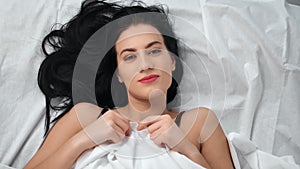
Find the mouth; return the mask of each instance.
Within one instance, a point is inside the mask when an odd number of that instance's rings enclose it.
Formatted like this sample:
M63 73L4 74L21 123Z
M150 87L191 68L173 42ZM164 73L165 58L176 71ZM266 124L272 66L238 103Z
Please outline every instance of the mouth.
M144 77L139 80L138 81L142 83L150 83L156 81L156 79L160 76L156 74L151 74L149 75Z

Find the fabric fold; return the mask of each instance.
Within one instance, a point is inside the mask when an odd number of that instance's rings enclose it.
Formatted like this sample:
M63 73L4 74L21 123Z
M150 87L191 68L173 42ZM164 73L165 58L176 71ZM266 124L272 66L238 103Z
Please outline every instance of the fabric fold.
M72 168L75 169L122 169L137 168L142 169L161 168L184 169L201 169L205 168L201 166L180 153L173 151L169 151L168 146L162 147L157 146L150 138L150 135L146 128L140 131L136 130L138 123L136 122L130 122L131 131L131 135L122 139L120 142L116 143L109 144L109 143L102 144L89 151L86 152L80 156Z

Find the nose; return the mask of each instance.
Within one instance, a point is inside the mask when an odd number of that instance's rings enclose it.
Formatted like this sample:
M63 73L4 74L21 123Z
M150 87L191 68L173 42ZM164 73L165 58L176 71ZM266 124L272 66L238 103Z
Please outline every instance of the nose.
M146 51L141 51L140 56L141 61L139 62L141 62L140 65L141 68L139 69L142 71L144 71L148 69L153 69L153 63L149 56L144 52Z

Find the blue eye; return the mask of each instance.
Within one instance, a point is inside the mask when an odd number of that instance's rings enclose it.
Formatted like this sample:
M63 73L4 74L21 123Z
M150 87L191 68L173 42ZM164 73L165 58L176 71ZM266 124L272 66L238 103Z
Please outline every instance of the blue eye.
M136 58L136 55L129 55L125 57L124 56L124 61L128 61L132 60Z
M160 49L154 49L150 50L148 54L153 55L155 55L161 53L163 51Z

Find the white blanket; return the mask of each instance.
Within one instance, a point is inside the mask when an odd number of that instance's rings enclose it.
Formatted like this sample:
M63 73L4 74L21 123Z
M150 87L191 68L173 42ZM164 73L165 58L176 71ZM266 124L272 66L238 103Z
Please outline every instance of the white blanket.
M235 167L237 169L292 169L299 169L299 167L295 162L293 156L287 155L289 156L280 156L282 157L275 156L269 153L259 150L256 144L248 139L247 138L247 137L240 134L236 133L233 132L228 135L228 137L231 153Z
M135 122L130 122L132 132L130 136L126 137L118 143L112 144L103 144L83 153L72 167L72 169L136 169L134 168L143 169L163 168L182 169L203 169L203 167L197 164L183 155L174 151L170 151L167 146L162 148L157 146L151 139L147 129L136 131L137 123ZM232 132L228 134L228 139L230 151L234 165L236 169L299 169L299 166L295 162L293 156L285 156L279 157L262 151L257 148L257 145L246 137L240 134Z
M164 147L162 148L158 146L150 139L150 135L146 129L138 131L136 130L137 122L130 122L131 127L132 131L130 136L123 138L120 142L113 144L103 144L98 146L93 149L82 154L73 167L75 169L148 169L159 168L186 169L205 169L185 156L177 152L173 151L169 151L168 147Z

